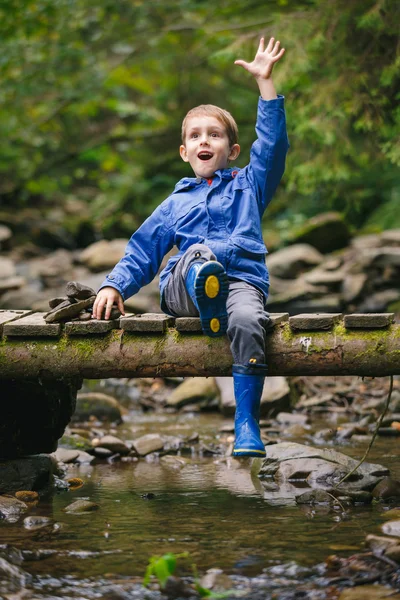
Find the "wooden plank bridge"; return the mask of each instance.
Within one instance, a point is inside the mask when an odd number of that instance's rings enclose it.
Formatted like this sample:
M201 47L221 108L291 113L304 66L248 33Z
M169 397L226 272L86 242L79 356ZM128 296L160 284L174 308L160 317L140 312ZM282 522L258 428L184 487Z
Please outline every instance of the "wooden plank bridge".
M128 315L112 321L87 320L62 323L45 323L43 312L0 310L0 379L41 379L178 376L227 376L231 374L232 359L227 338L208 338L202 334L198 318L173 318L163 314ZM292 316L281 313L271 315L270 326L267 331L267 360L270 375L346 375L379 376L400 374L400 324L395 323L394 314L307 314Z

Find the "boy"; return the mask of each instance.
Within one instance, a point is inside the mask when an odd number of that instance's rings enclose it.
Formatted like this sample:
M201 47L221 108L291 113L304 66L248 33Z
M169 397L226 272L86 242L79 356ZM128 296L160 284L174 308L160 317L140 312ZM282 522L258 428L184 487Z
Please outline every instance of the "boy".
M267 369L265 362L265 327L269 319L264 307L268 296L269 280L265 260L266 251L261 232L261 217L283 175L288 147L283 98L277 96L271 77L274 65L286 51L272 37L265 50L262 37L255 58L250 64L242 60L234 61L255 76L260 92L256 129L258 138L252 147L249 165L242 169L228 168L228 164L239 156L236 123L228 112L211 105L202 105L189 111L183 122L180 154L183 160L190 163L196 177L179 180L174 191L137 230L129 241L125 255L102 284L93 307L93 317L108 319L114 302L123 314L123 300L131 296L154 278L165 255L175 244L180 251L169 260L160 277L161 309L172 316L200 316L203 332L211 336L228 334L234 361L233 372L236 407L234 456L265 456L265 449L260 437L259 422L260 401Z

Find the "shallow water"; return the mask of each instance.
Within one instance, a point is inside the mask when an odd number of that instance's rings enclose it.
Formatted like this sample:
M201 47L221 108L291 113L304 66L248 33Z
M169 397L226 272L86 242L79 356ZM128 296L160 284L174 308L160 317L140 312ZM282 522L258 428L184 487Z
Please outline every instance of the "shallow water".
M347 556L363 549L366 533L379 533L378 525L384 521L384 505L358 506L345 510L331 511L272 504L266 499L257 479L251 476L251 461L219 457L185 457L186 464L181 468L174 468L163 460L77 466L69 466L68 477L81 477L85 483L79 490L57 492L52 498L44 499L27 514L48 516L61 526L57 531L45 529L33 531L24 530L22 517L16 524L0 523L0 541L26 551L46 551L47 557L23 563L23 568L36 576L69 577L81 581L85 578L143 576L150 555L188 551L201 573L212 567L219 567L229 574L256 576L269 566L294 561L299 565L310 566L321 562L332 553ZM150 431L174 435L188 435L195 430L215 441L215 432L225 421L216 413L171 415L148 413L139 415L132 412L117 433L124 439L134 438ZM367 460L389 467L393 476L400 478L397 438L378 438ZM82 514L67 514L63 509L77 499L88 499L99 504L98 511ZM335 449L357 458L362 456L367 444L350 442ZM305 439L292 439L303 443Z

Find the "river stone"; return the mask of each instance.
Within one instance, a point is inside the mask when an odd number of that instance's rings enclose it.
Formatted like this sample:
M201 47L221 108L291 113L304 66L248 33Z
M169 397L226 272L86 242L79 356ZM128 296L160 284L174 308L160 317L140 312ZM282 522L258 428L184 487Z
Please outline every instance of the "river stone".
M41 528L49 526L52 522L52 521L49 517L43 516L29 516L25 518L24 517L23 524L24 528L30 530L34 530L41 529Z
M45 317L46 323L54 323L62 321L67 321L75 317L77 317L82 310L89 307L93 305L96 296L91 296L90 298L73 303L63 307L63 303L48 313Z
M294 395L289 386L287 378L280 376L266 377L261 400L260 411L260 416L264 418L274 416L283 410L288 410L290 407L292 394ZM235 402L233 381L233 377L216 377L215 380L220 392L220 409L223 415L228 416L233 416L235 412Z
M347 246L351 238L351 234L347 224L344 218L340 213L332 211L320 214L310 219L300 226L294 229L290 237L290 243L302 243L309 244L323 253L329 253Z
M200 583L201 586L207 589L211 589L215 592L223 592L232 589L233 583L231 579L220 569L216 568L211 568L206 571L205 575L201 578Z
M297 424L306 425L309 420L307 415L299 414L285 412L281 412L276 416L276 420L281 424Z
M368 277L366 273L356 273L352 274L347 274L344 278L341 291L343 299L346 303L350 303L356 300L361 294L368 280Z
M378 499L400 498L400 482L389 477L385 477L376 485L372 492L373 497Z
M79 455L79 451L77 450L73 450L59 447L53 454L53 455L58 462L62 462L66 464L71 463L72 463L77 459Z
M50 455L46 454L35 455L3 461L0 460L0 493L8 493L21 490L38 491L43 490L51 484L52 478L56 465Z
M268 255L267 260L268 269L271 275L284 279L291 279L296 277L313 266L318 265L323 261L323 255L317 249L310 245L306 244L295 244L286 248L277 251Z
M80 262L86 265L90 270L95 272L113 268L124 255L128 240L124 239L115 239L111 241L101 240L92 244L82 251L79 257Z
M111 396L100 392L89 392L85 393L78 393L77 398L76 409L73 416L73 421L87 421L93 414L97 419L120 423L122 422L121 409L117 400Z
M75 281L71 281L66 284L66 292L67 296L74 299L83 300L87 299L93 296L96 296L96 292L90 287Z
M86 439L82 436L74 434L65 433L59 441L59 445L62 447L73 450L82 451L86 452L92 449L92 445L89 440Z
M95 460L95 456L92 455L87 452L83 451L79 451L78 457L77 458L75 462L79 464L90 464Z
M299 504L308 504L313 505L317 504L331 505L335 503L336 499L330 494L324 490L320 489L314 489L316 490L307 491L295 497L296 503Z
M400 246L400 229L391 229L385 231L381 233L381 236L380 236L384 246Z
M11 259L0 257L0 279L6 279L14 277L16 275L16 271L14 263Z
M0 517L4 519L10 523L15 523L28 508L27 504L15 498L1 495L0 498ZM3 482L0 483L3 485Z
M7 226L6 225L0 224L0 247L4 247L5 243L9 241L12 237L12 233L11 229Z
M97 440L92 442L93 446L100 446L106 448L110 450L114 453L127 454L130 452L130 448L120 439L112 435L106 435Z
M145 456L153 452L161 451L164 446L164 442L161 437L157 434L147 434L133 441L133 446L137 453L141 456Z
M384 466L363 462L350 479L342 483L339 487L335 488L338 482L357 465L358 461L332 449L315 448L292 442L282 442L266 447L266 456L263 460L258 475L260 479L274 482L279 485L300 481L305 482L312 488L320 488L329 491L337 490L345 494L349 491L360 490L371 490L384 477L390 472ZM299 495L297 490L294 495Z
M72 303L71 302L67 297L54 297L56 298L51 298L49 301L49 305L50 309L54 309L62 304L66 306Z
M381 530L384 534L395 537L400 538L400 519L396 519L398 520L392 520L383 524L381 527Z
M17 566L8 562L5 558L0 558L0 594L14 594L6 597L11 598L21 598L26 595L26 587L31 580L31 576L23 570ZM21 592L21 594L16 595L17 592Z
M179 408L187 404L199 403L200 402L210 402L219 395L219 390L216 384L214 377L205 378L203 377L194 377L187 379L174 390L167 399L167 405Z
M94 511L100 509L99 505L91 501L85 500L78 500L68 505L68 506L63 509L64 512L71 513L79 514Z
M341 593L338 600L389 600L400 600L400 593L395 593L391 588L381 585L373 584L375 585L362 585L344 590Z

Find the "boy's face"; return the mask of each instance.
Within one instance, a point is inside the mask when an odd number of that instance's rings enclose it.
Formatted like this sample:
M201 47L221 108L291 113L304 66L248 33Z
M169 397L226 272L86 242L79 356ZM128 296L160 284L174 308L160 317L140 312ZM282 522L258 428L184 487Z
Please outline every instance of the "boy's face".
M197 177L210 178L217 170L227 168L229 160L235 160L239 154L241 148L237 143L230 147L229 140L226 130L223 124L215 117L199 114L189 118L186 125L186 134L184 144L180 146L180 155L185 162L189 162L194 172Z

